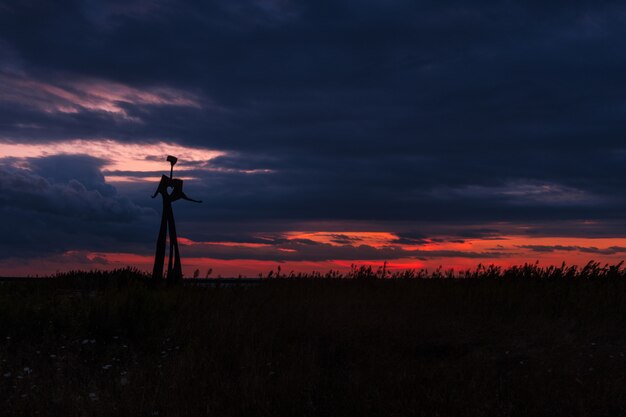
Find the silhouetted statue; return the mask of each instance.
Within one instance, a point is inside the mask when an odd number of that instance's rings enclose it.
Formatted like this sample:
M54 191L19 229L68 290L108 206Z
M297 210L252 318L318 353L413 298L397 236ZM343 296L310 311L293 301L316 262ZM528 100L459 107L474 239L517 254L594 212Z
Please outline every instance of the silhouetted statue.
M170 244L167 277L168 282L174 282L182 279L182 270L173 211L171 203L177 200L182 199L198 203L202 202L187 197L183 191L183 180L173 178L173 166L177 163L177 158L173 156L168 156L166 160L171 164L170 176L162 175L160 182L157 189L152 198L156 198L157 194L161 194L163 202L162 218L159 233L157 240L155 258L153 270L153 280L162 280L165 255L166 238L169 230L169 240ZM171 187L171 192L167 192Z

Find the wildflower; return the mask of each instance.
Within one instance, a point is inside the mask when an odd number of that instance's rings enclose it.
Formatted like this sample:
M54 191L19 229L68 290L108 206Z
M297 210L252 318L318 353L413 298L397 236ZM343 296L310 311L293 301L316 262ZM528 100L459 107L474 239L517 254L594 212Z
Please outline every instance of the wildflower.
M87 339L85 339L81 342L83 345L88 343L90 341Z
M26 374L28 374L32 373L32 369L28 367L24 367L23 370Z
M97 401L98 399L98 398L97 394L92 392L88 394L89 398L93 401Z
M105 364L107 365L102 366L102 369L107 370L111 368L113 366L109 364Z

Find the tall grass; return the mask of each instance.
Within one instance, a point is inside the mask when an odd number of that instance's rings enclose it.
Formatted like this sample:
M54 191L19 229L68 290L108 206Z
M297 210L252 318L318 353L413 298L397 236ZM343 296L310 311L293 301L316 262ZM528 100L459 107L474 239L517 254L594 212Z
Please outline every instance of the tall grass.
M177 286L150 286L148 277L132 268L109 272L72 272L49 279L0 283L0 414L20 416L48 415L81 416L87 415L180 416L190 415L253 416L453 415L458 416L613 416L626 415L626 274L621 265L609 266L591 263L583 268L526 266L506 269L486 266L462 274L465 279L444 271L401 272L355 267L347 274L273 274L262 285L221 287Z

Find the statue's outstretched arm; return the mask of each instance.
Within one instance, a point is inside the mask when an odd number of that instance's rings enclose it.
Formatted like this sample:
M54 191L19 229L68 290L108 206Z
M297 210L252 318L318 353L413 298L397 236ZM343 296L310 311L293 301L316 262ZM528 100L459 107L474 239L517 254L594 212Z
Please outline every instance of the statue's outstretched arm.
M188 197L187 197L185 193L182 193L181 198L192 202L198 203L202 203L202 201L200 200L195 200Z

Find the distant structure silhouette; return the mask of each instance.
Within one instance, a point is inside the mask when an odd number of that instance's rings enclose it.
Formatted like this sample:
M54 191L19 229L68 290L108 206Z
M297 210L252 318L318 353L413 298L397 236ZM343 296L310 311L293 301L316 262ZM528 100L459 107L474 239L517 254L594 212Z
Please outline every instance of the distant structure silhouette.
M202 202L187 197L183 191L183 179L173 178L173 168L179 159L170 155L166 159L171 165L170 176L162 175L160 182L156 191L152 197L153 199L160 193L163 201L163 206L161 223L159 233L156 244L156 250L152 278L156 281L163 278L163 272L165 257L166 241L169 230L169 255L167 275L167 281L171 283L182 279L182 269L172 206L172 202L182 199L198 203Z

